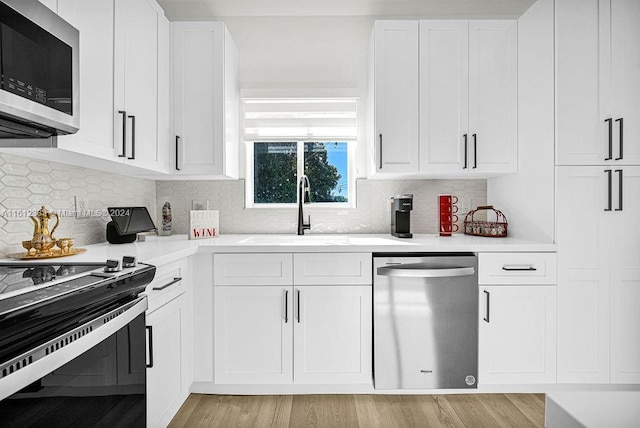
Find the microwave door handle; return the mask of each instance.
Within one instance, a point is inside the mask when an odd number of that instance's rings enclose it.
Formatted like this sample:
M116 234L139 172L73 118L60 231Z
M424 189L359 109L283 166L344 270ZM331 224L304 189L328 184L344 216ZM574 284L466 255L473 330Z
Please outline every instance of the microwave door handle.
M471 276L475 274L475 267L444 268L440 269L436 268L430 268L420 264L407 264L391 267L381 267L377 268L377 274L383 276L397 277L414 278L435 278L452 277Z

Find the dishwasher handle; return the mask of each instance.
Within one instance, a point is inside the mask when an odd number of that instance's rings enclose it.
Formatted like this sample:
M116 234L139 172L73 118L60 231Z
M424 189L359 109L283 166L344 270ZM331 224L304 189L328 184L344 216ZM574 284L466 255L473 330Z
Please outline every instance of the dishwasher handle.
M471 276L475 274L475 267L433 268L426 264L418 263L413 264L408 264L385 266L377 268L377 274L383 276L414 278L435 278L452 277Z

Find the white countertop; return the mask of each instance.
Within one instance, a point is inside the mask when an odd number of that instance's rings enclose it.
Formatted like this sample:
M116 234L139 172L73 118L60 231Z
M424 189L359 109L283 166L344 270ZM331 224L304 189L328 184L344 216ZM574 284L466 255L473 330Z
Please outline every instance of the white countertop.
M146 241L127 244L114 244L104 243L85 246L87 252L70 257L68 261L79 262L103 262L108 259L120 259L123 255L136 256L138 261L159 265L198 253L237 253L260 252L270 253L285 252L556 252L556 244L522 240L511 238L494 238L476 237L460 234L449 237L440 237L436 235L415 235L411 239L398 238L385 234L321 235L308 234L304 236L265 234L246 235L223 235L216 238L190 241L186 235L158 236L147 236ZM61 262L67 258L59 258L55 261ZM50 264L51 259L41 261Z

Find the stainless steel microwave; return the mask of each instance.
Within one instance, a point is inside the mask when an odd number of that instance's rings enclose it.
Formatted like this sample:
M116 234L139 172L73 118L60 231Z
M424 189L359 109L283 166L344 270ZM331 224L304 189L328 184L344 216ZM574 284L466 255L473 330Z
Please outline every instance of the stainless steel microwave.
M78 132L79 125L79 31L37 0L0 0L0 139L5 140L0 145L18 146L23 141L53 137L54 145L56 136ZM8 140L13 140L15 144L9 143Z

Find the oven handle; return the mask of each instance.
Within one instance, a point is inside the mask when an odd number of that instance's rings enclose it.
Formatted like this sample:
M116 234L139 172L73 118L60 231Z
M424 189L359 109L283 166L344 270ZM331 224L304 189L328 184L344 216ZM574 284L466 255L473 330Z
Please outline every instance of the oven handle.
M377 268L377 274L383 276L417 278L429 278L452 277L471 276L475 274L475 267L434 268L432 268L428 264L418 263L414 264L406 264L381 267Z
M142 296L137 299L85 323L80 326L53 339L5 363L0 363L0 400L10 396L21 389L43 377L77 357L103 341L130 323L137 317L145 312L148 307L147 296ZM3 376L4 369L11 373Z

